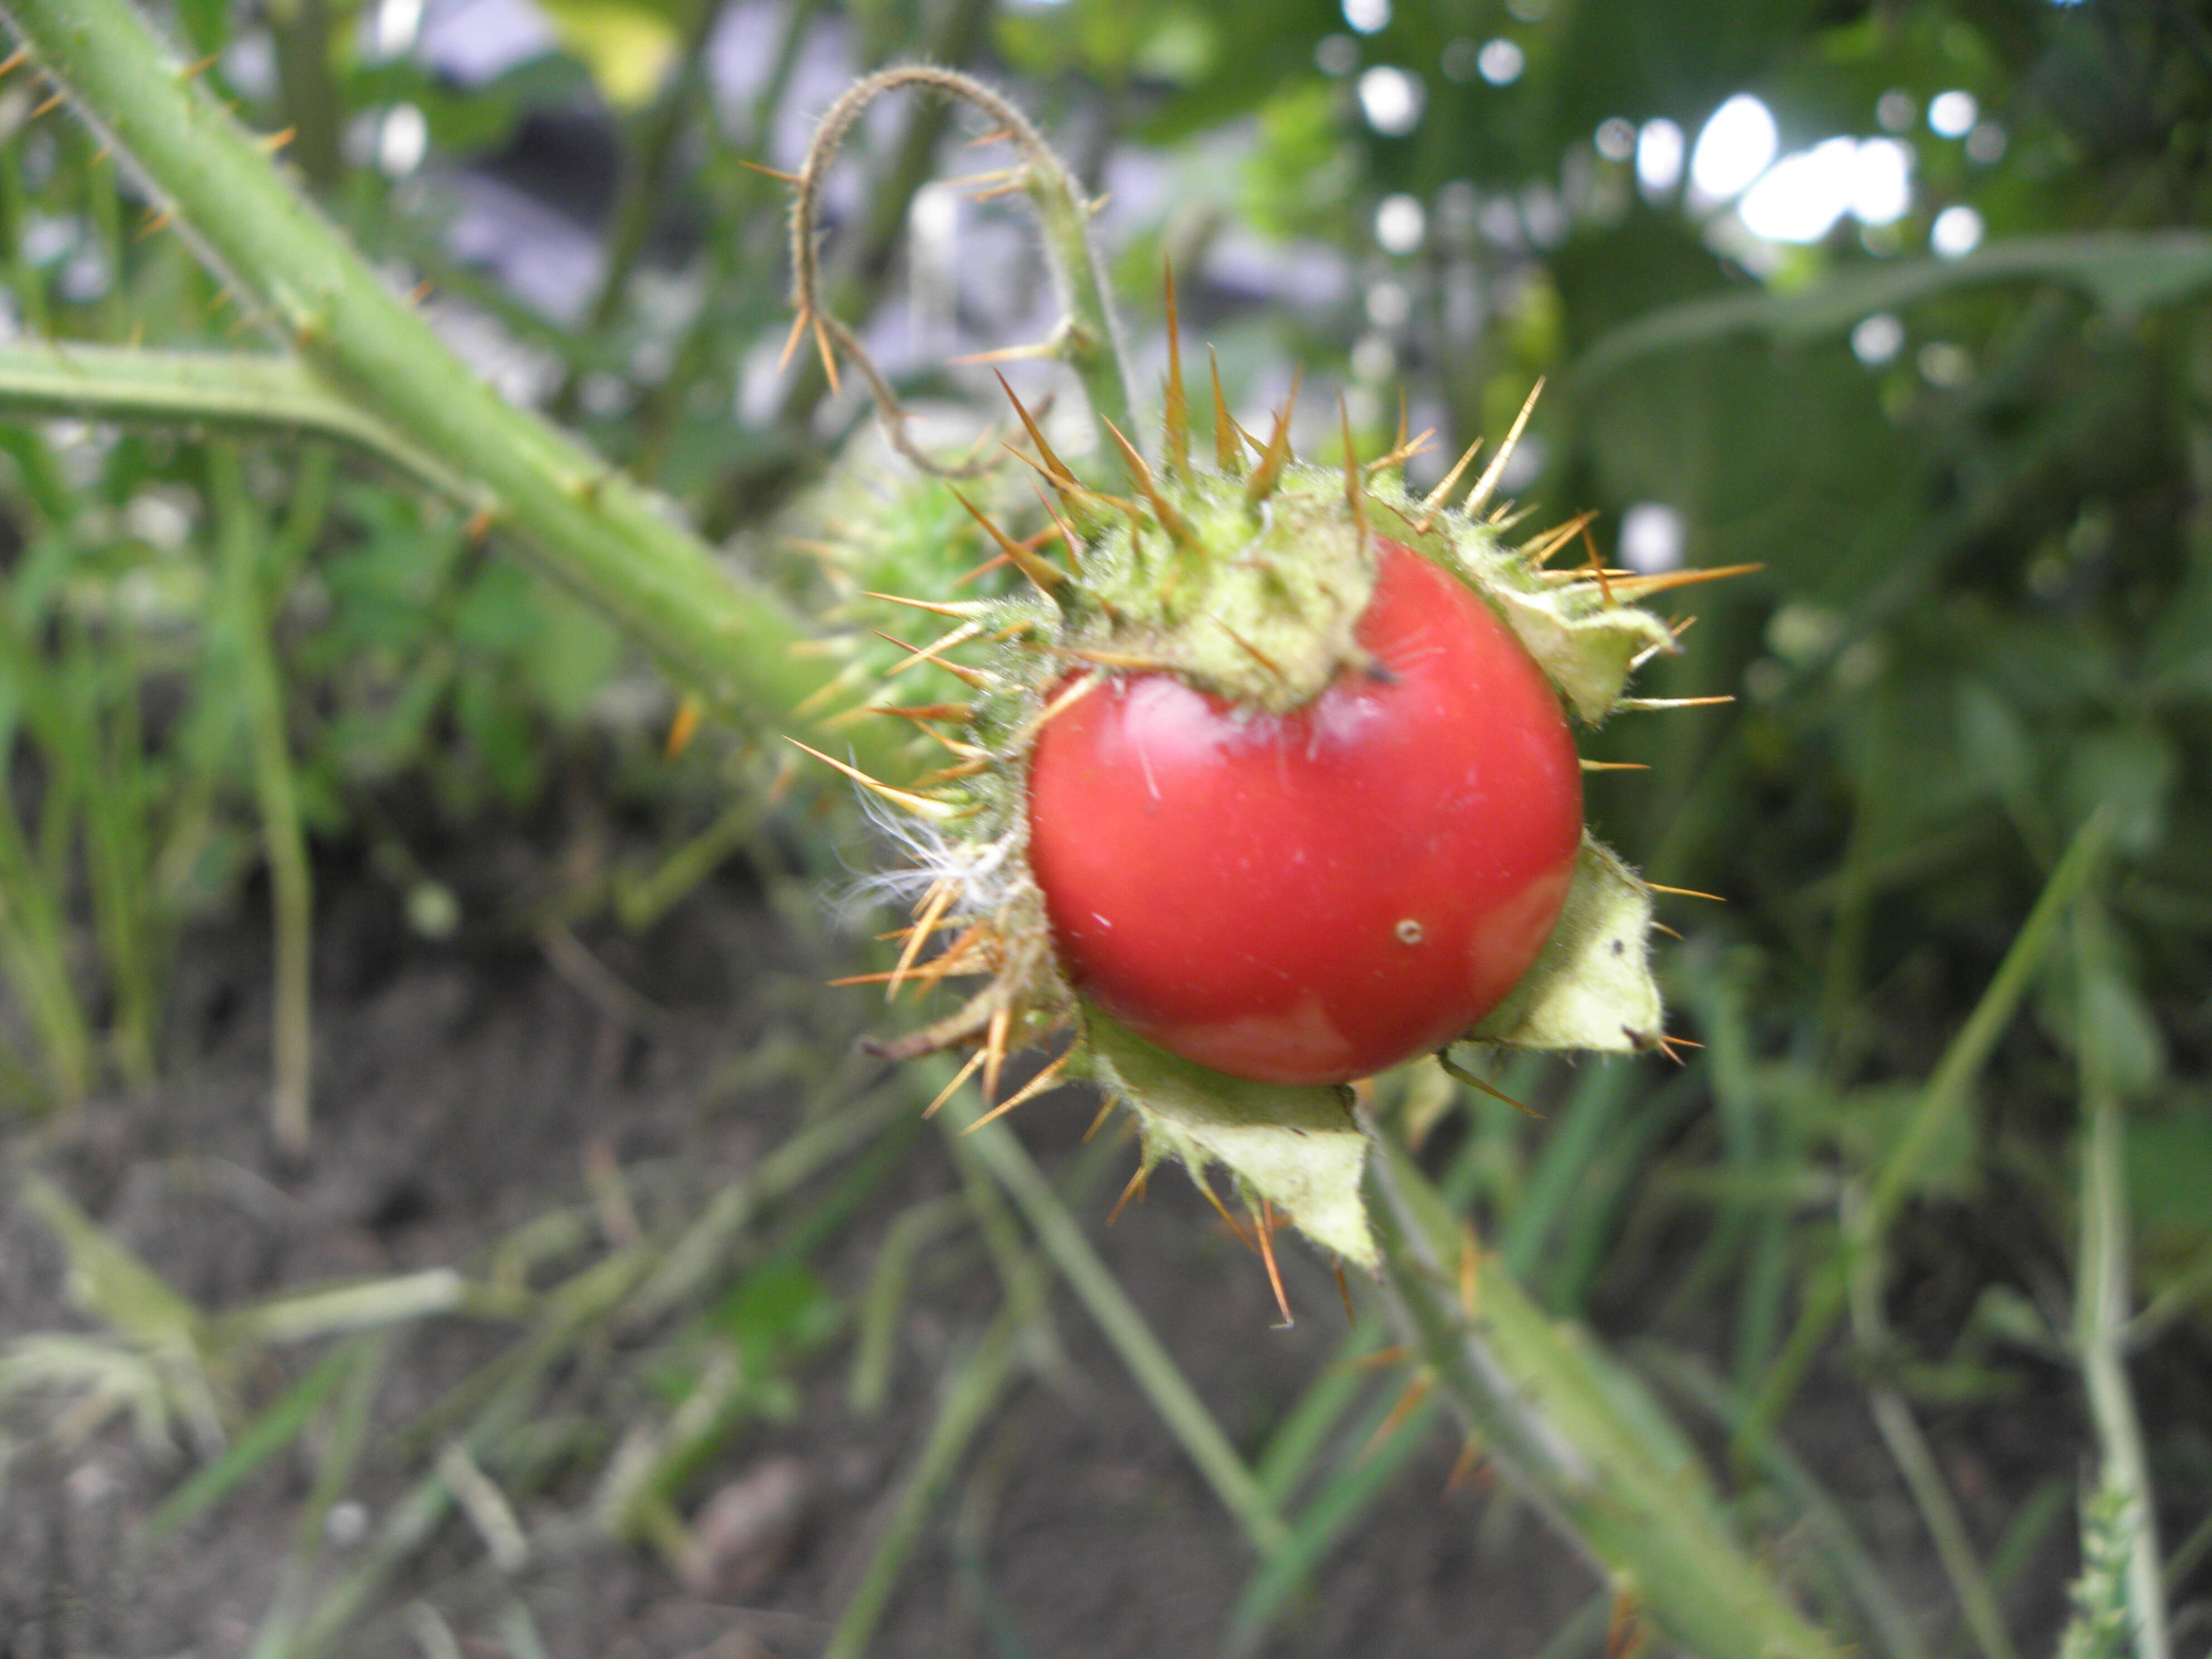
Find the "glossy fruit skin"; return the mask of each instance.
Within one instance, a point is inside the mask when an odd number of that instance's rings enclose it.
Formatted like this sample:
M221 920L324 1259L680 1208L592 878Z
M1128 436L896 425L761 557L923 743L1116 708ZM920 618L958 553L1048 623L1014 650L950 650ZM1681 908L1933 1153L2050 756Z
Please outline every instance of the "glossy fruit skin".
M1065 969L1079 991L1141 1036L1185 1059L1239 1077L1292 1085L1346 1082L1443 1046L1493 1007L1530 967L1556 922L1576 865L1582 830L1582 773L1558 696L1501 619L1452 574L1393 542L1381 541L1376 590L1356 630L1375 670L1343 672L1317 699L1285 716L1236 708L1167 673L1121 675L1077 702L1042 729L1030 763L1029 854Z

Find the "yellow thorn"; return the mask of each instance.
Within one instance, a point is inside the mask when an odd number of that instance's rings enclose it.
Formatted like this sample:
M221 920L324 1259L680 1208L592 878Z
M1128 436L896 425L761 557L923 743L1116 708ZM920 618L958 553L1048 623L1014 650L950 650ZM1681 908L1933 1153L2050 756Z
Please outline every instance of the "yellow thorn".
M1063 520L1041 489L1033 485L1040 502L1057 528L1061 543L1072 568L1079 574L1083 568L1080 543L1072 527Z
M268 154L274 155L293 142L296 136L296 127L289 126L276 133L264 137L258 141L261 148Z
M1175 665L1165 659L1139 657L1133 654L1075 647L1057 647L1061 654L1103 666L1143 672L1172 672Z
M1102 1103L1101 1107L1081 1138L1080 1144L1087 1144L1104 1124L1119 1102L1117 1097L1109 1092Z
M1542 566L1596 517L1595 510L1582 514L1564 524L1540 534L1516 550L1533 566Z
M1114 423L1102 416L1101 420L1121 452L1127 471L1152 510L1156 521L1176 544L1188 549L1194 544L1188 522L1181 513L1159 493L1152 471L1136 449Z
M1615 708L1633 711L1657 711L1680 708L1717 706L1734 703L1736 700L1733 695L1723 694L1711 696L1677 698L1621 697L1613 705Z
M1364 553L1368 543L1368 524L1364 497L1363 478L1354 450L1346 402L1340 392L1339 397L1340 433L1344 452L1343 459L1346 501L1352 516L1359 552Z
M834 398L841 390L838 373L826 329L819 314L814 314L811 319L814 337L829 388Z
M165 208L152 214L137 232L137 239L141 240L148 240L158 234L170 223L173 216L173 210Z
M796 185L799 181L799 175L781 170L751 161L739 158L739 165L755 172L790 185Z
M1425 1399L1433 1386L1431 1377L1424 1370L1413 1377L1399 1400L1355 1459L1355 1464L1363 1462L1390 1438Z
M1545 384L1540 377L1532 389L1504 441L1464 503L1464 510L1471 514L1478 511L1490 498L1526 426Z
M933 1117L957 1091L983 1062L984 1052L979 1048L922 1113L923 1119Z
M1272 1242L1275 1224L1271 1202L1262 1194L1257 1222L1260 1247L1268 1279L1282 1316L1275 1329L1294 1328L1295 1320L1290 1309Z
M1016 1094L978 1118L962 1131L963 1135L971 1133L1054 1086L1061 1073L1073 1057L1075 1050L1072 1048L1043 1068Z
M1765 568L1762 563L1752 562L1705 569L1685 570L1644 575L1632 575L1620 580L1617 584L1620 588L1638 598L1677 587L1754 573Z
M1646 763L1601 762L1584 758L1580 761L1580 769L1586 772L1608 772L1634 770L1647 771L1651 769Z
M210 53L182 67L179 72L179 79L185 81L190 81L197 78L216 65L220 61L222 54L218 52Z
M1483 440L1478 436L1468 447L1439 483L1421 502L1422 518L1412 527L1415 534L1425 534L1430 529L1436 514L1443 508L1449 495L1482 445Z
M863 592L864 597L913 608L950 617L972 617L981 613L986 607L973 602L957 604L928 601L882 592L869 590Z
M1650 925L1656 930L1678 940L1683 940L1685 936L1678 931L1654 920Z
M689 746L701 723L702 707L696 696L686 693L680 698L673 715L665 745L665 757L672 760L681 756Z
M1047 471L1047 477L1064 489L1075 484L1074 475L1054 453L1037 423L1001 374L997 378L1015 410Z
M1119 1215L1133 1197L1142 1202L1148 1182L1149 1166L1141 1162L1109 1212L1105 1225L1110 1228L1118 1218Z
M869 630L910 652L909 657L887 672L883 678L889 679L925 663L951 669L957 665L943 661L939 653L979 637L983 630L980 623L970 623L949 631L926 647L918 648L880 630Z
M27 46L19 46L3 60L0 60L0 76L3 76L20 66L28 59L29 52Z
M1349 1292L1348 1285L1340 1259L1332 1264L1335 1281L1348 1322L1356 1322L1357 1317Z
M933 933L959 892L959 883L950 878L939 878L926 896L925 908L918 916L886 986L886 1002L894 1000L903 981L912 968L924 941Z
M1189 417L1179 344L1179 313L1171 264L1164 258L1163 264L1168 369L1164 400L1164 464L1172 476L1187 480L1189 475Z
M1216 407L1214 435L1217 470L1231 479L1242 475L1243 465L1243 447L1237 427L1229 411L1221 383L1217 355L1209 344L1208 354L1213 395Z
M1276 418L1274 428L1245 487L1248 502L1255 505L1272 494L1290 457L1289 428L1303 371L1296 369L1289 397Z
M1057 338L1049 338L1027 344L1000 348L958 356L948 361L957 367L1051 358L1058 355L1061 346Z
M1284 677L1280 665L1234 629L1225 622L1217 617L1212 619L1224 634L1237 645L1261 665L1279 679Z
M1545 1115L1527 1107L1467 1068L1449 1060L1448 1048L1437 1051L1436 1057L1440 1066L1449 1076L1513 1107L1525 1115L1541 1121Z
M425 278L410 289L405 298L405 302L410 308L420 306L434 290L434 286L431 280Z
M883 798L921 817L941 823L957 816L957 810L946 803L884 784L850 765L817 750L796 738L787 737L787 741Z
M1723 896L1693 890L1688 890L1648 882L1644 884L1652 891L1707 900L1712 902L1723 903L1727 902Z
M1585 517L1578 526L1588 551L1587 570L1597 581L1604 604L1610 605L1615 603L1615 594L1611 583L1610 574L1599 556L1595 541L1588 528L1589 518Z
M1006 752L1021 753L1042 727L1105 684L1107 677L1102 674L1086 674L1046 705L1004 745Z
M787 367L798 344L804 334L811 317L811 312L802 307L795 316L793 324L777 362L777 372L780 375Z
M48 113L67 101L65 93L57 90L33 108L28 118L34 120Z
M985 1058L982 1091L986 1102L996 1097L1000 1073L1006 1054L1006 1042L1012 1011L1002 1001L989 1015L983 1052Z
M1017 566L1040 590L1048 594L1066 582L1066 575L1010 537L957 490L951 491L957 501L1000 549L1004 556Z

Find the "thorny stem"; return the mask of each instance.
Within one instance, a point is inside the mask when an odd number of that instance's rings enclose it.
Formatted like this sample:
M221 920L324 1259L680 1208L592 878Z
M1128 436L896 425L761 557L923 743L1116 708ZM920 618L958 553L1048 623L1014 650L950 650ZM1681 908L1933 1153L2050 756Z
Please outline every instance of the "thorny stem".
M919 64L890 68L857 82L835 101L821 119L795 183L792 221L793 299L803 329L817 329L863 375L895 447L920 468L944 476L952 471L919 450L906 432L906 414L896 394L850 329L822 301L817 212L823 182L849 130L869 105L889 92L913 85L963 100L983 112L1020 155L1016 174L1037 216L1064 316L1054 335L1054 351L1073 368L1089 398L1094 417L1129 431L1135 402L1127 374L1127 352L1087 224L1093 208L1075 178L1020 109L987 85L957 70Z
M1718 1502L1692 1452L1651 1406L1632 1411L1622 1402L1638 1385L1568 1326L1554 1324L1492 1256L1480 1258L1472 1308L1460 1299L1462 1240L1443 1201L1388 1133L1377 1133L1368 1178L1368 1211L1382 1249L1382 1286L1390 1316L1469 1434L1577 1543L1629 1608L1651 1620L1669 1639L1705 1659L1838 1659L1834 1645L1792 1607L1729 1534Z
M265 154L201 82L167 53L125 0L0 0L0 11L38 64L143 177L200 253L265 325L291 342L328 384L469 483L467 502L483 526L511 528L543 568L606 610L648 646L670 672L726 719L785 719L827 678L820 663L793 653L807 637L798 621L763 588L742 580L675 522L664 505L538 417L508 404L459 361L424 319L386 288L321 215L283 182ZM862 761L890 765L886 736L861 728L848 734Z

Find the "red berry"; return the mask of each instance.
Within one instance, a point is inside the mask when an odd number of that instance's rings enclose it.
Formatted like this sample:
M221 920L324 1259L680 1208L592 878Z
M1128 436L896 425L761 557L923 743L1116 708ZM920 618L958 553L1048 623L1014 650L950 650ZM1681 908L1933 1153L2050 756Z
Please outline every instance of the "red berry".
M1582 829L1579 760L1556 695L1514 635L1461 580L1408 550L1383 540L1376 587L1356 633L1375 666L1341 672L1317 699L1285 716L1239 708L1165 673L1121 675L1050 722L1037 739L1030 778L1030 854L1065 969L1079 991L1140 1035L1182 1057L1238 1077L1292 1084L1346 1082L1444 1045L1494 1006L1530 967L1555 924L1575 869Z

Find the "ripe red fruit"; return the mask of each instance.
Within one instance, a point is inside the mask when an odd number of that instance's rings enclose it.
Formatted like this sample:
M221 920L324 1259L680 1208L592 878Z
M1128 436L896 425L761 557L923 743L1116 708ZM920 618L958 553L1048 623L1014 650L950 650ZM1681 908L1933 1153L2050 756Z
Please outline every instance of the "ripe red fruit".
M1030 855L1065 969L1077 988L1140 1036L1182 1057L1232 1075L1293 1085L1348 1081L1443 1046L1493 1007L1531 966L1556 922L1577 860L1582 805L1579 761L1557 696L1513 634L1461 580L1402 546L1382 540L1377 586L1356 631L1375 668L1342 672L1316 700L1285 716L1239 708L1165 673L1122 675L1073 705L1038 735L1030 778Z

